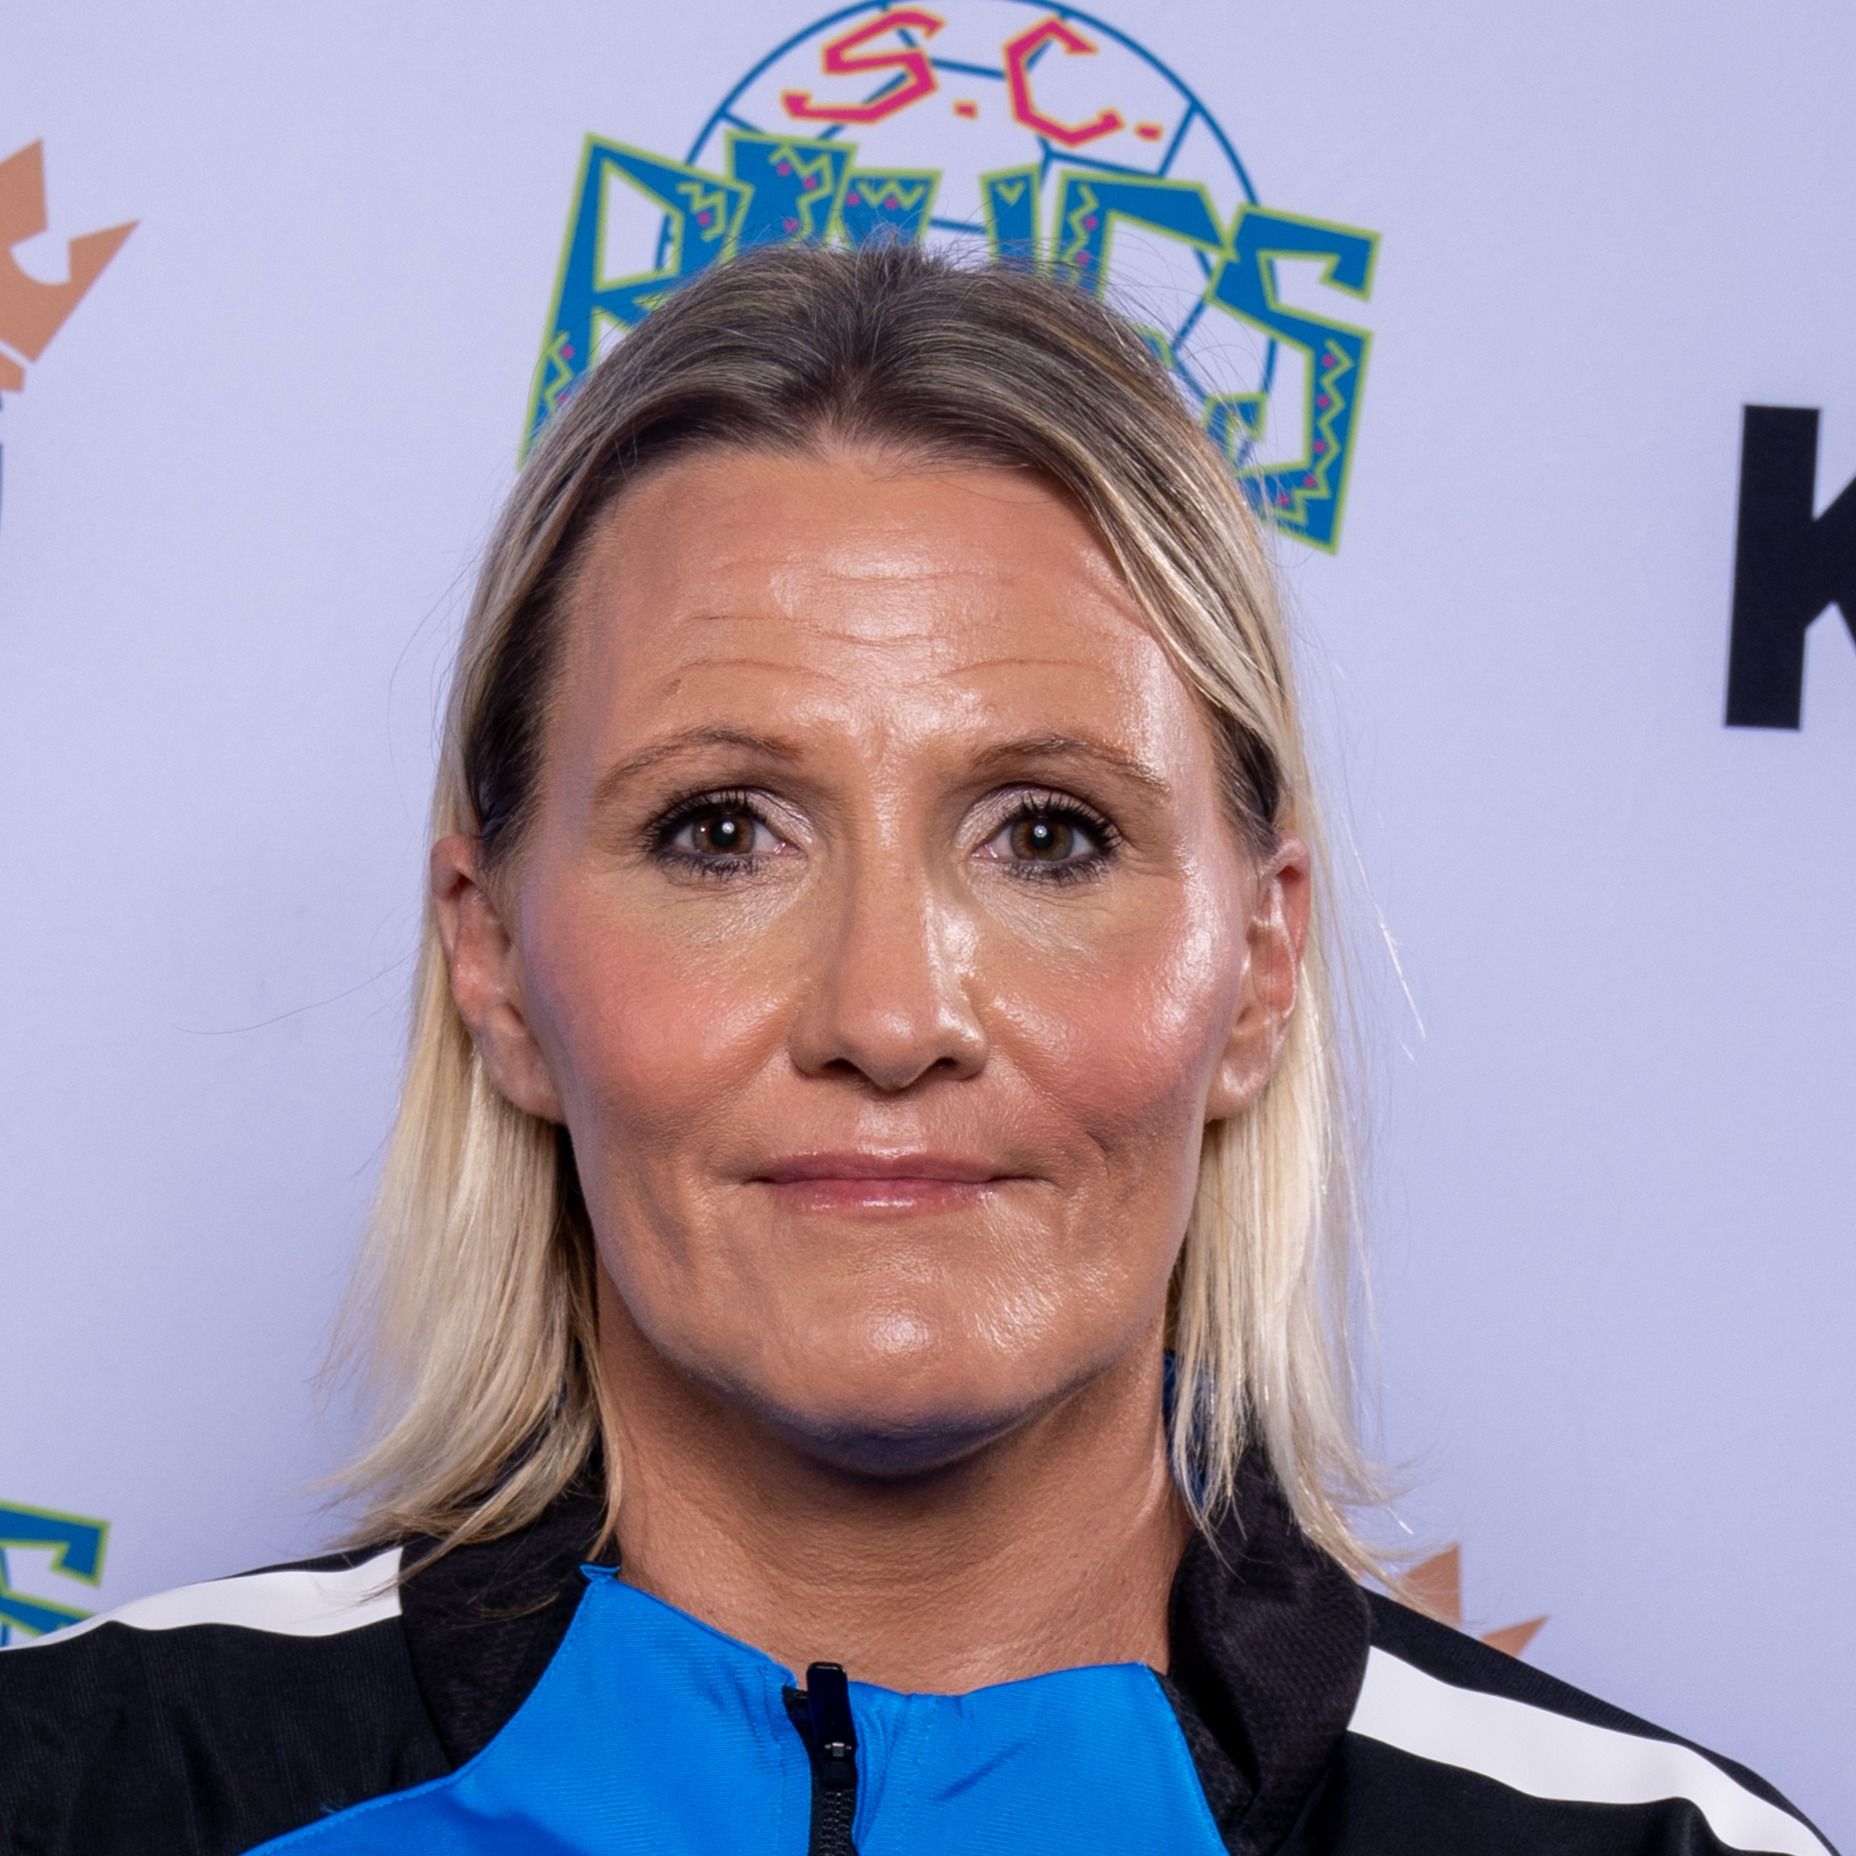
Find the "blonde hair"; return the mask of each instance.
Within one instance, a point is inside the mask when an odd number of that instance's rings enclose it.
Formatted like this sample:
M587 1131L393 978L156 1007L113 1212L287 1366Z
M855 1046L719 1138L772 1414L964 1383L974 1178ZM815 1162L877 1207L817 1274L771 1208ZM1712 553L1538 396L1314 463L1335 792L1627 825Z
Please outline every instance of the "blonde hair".
M757 249L688 283L580 379L539 439L495 528L468 613L452 688L430 820L432 835L477 834L494 873L518 847L532 801L567 589L589 527L642 470L697 446L809 452L835 442L1033 470L1068 494L1092 522L1212 722L1227 820L1259 858L1293 828L1314 856L1314 902L1297 1003L1276 1070L1245 1113L1209 1127L1168 1311L1176 1386L1169 1451L1202 1528L1231 1501L1243 1452L1260 1447L1304 1532L1355 1572L1378 1570L1347 1514L1377 1493L1356 1436L1348 1326L1354 1306L1356 1210L1326 913L1328 867L1265 541L1240 487L1135 329L1077 286L1007 263L970 264L896 244L843 250L791 245ZM620 1474L597 1356L594 1247L564 1131L515 1108L491 1086L456 1009L428 897L404 1087L348 1312L348 1342L368 1358L380 1428L346 1482L364 1504L361 1535L428 1535L445 1547L510 1531L532 1519L604 1448L607 1536L616 1526Z

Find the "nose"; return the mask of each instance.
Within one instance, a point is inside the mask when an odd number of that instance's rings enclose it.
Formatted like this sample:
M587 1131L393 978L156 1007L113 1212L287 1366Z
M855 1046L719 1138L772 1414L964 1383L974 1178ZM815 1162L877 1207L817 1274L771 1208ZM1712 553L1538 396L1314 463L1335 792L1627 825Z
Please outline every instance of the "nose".
M789 1031L789 1050L797 1067L810 1075L848 1066L884 1092L902 1091L931 1071L955 1078L973 1074L984 1061L987 1039L970 994L977 928L971 913L923 861L896 848L893 843L847 857L830 898L821 900L816 941L804 954L812 969Z

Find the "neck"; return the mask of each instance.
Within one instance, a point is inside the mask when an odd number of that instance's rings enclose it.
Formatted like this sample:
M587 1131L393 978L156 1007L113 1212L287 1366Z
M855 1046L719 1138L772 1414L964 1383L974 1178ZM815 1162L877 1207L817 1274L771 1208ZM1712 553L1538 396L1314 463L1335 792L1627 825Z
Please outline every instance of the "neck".
M677 1371L639 1333L608 1283L601 1282L601 1363L609 1384L625 1388L614 1415L622 1492L619 1541L624 1579L801 1672L811 1660L839 1661L854 1679L904 1691L954 1693L1079 1665L1131 1661L1167 1668L1169 1591L1192 1524L1170 1474L1158 1396L1162 1331L1047 1411L946 1469L893 1480L856 1477L825 1464Z

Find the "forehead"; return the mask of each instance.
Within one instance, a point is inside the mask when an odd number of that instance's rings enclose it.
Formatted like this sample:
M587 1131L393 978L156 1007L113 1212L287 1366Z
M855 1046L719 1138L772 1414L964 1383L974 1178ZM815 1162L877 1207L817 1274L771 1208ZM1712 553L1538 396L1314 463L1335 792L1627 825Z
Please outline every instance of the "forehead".
M1086 726L1153 751L1192 752L1189 694L1101 542L1068 500L1034 475L999 467L931 464L850 452L798 457L713 449L670 462L627 491L591 537L571 601L563 705L569 738L630 739L716 708L778 698L782 711L834 712L896 735L1024 722L1033 708L1041 726Z

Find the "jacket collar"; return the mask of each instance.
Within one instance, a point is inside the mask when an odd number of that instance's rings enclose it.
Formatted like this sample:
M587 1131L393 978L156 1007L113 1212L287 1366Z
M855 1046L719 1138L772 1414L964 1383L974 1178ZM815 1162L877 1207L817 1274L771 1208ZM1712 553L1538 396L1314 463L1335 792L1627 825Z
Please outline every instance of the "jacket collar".
M1370 1627L1365 1596L1345 1570L1303 1536L1260 1454L1253 1450L1240 1469L1237 1500L1217 1528L1217 1546L1195 1534L1176 1572L1169 1603L1170 1669L1161 1680L1174 1706L1215 1821L1228 1850L1264 1856L1288 1835L1338 1748L1363 1678ZM453 1550L410 1576L402 1594L405 1635L413 1672L445 1751L457 1765L477 1755L513 1715L557 1651L586 1584L580 1571L600 1524L599 1466L593 1462L535 1522L509 1536ZM409 1561L430 1542L407 1542Z
M603 1517L600 1464L596 1456L535 1521L509 1535L453 1549L410 1574L401 1589L404 1632L413 1673L443 1747L456 1766L472 1758L488 1744L535 1686L562 1641L586 1584L579 1567L591 1561L617 1566L617 1552L592 1553ZM416 1566L419 1555L436 1544L428 1538L407 1541L404 1562Z
M1218 1549L1195 1533L1176 1573L1169 1605L1170 1667L1164 1678L1220 1831L1230 1851L1260 1856L1281 1844L1314 1794L1343 1737L1365 1674L1371 1618L1364 1593L1344 1568L1303 1534L1261 1452L1253 1447L1240 1466L1237 1500L1217 1528Z

